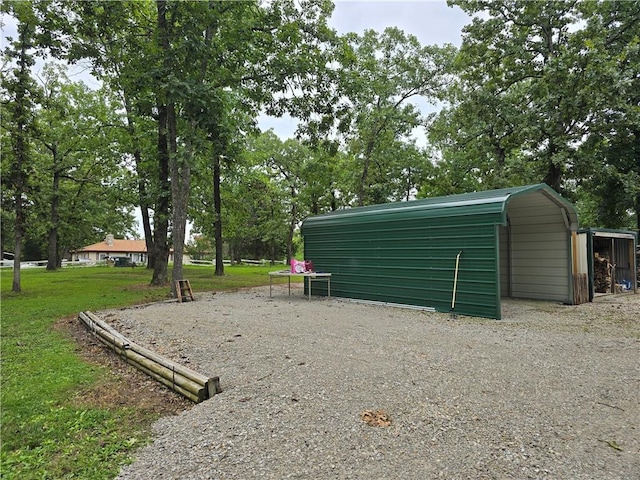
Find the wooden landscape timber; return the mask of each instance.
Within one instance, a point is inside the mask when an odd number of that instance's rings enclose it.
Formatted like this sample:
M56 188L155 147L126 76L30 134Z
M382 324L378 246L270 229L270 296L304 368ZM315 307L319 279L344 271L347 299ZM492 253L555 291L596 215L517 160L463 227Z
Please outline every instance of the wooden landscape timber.
M208 377L193 370L170 360L129 340L95 315L88 311L79 313L78 317L95 337L132 365L168 387L195 402L199 403L212 397L217 393L221 392L219 377Z

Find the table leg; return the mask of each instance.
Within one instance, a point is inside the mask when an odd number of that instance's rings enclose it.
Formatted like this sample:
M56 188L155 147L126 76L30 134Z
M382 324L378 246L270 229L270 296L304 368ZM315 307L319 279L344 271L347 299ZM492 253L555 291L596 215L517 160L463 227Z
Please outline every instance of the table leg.
M331 277L329 277L331 276L327 277L328 287L328 297L329 299L331 295L330 292L330 287Z

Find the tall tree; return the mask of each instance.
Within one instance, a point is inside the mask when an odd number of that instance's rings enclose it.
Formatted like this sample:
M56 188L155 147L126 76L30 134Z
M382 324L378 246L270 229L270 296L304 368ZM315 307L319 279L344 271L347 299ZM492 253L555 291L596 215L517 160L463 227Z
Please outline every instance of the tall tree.
M394 168L388 162L392 157L384 154L400 144L410 142L415 129L424 128L425 120L417 106L417 101L436 102L448 80L448 67L452 57L453 47L422 46L416 37L407 34L396 28L387 28L382 34L368 29L362 36L352 33L344 36L342 46L337 56L341 68L338 80L338 90L339 102L335 105L336 131L345 146L351 159L351 170L354 183L342 195L353 195L358 205L384 202L390 200L378 187L387 180L382 178Z
M89 59L93 74L120 93L126 114L130 153L134 157L138 180L138 191L149 258L149 266L153 268L152 284L168 284L169 228L171 187L169 173L171 127L175 122L169 120L172 101L166 94L175 90L172 75L171 54L166 47L172 14L167 15L164 2L107 2L97 1L71 1L60 4L46 5L45 18L51 19L51 35L61 46L55 53L58 57L73 62ZM155 131L155 152L147 147L152 141L150 123ZM172 11L181 6L173 2L169 5ZM153 209L153 231L149 213Z
M155 104L157 111L157 142L158 147L157 160L157 167L159 194L154 215L154 241L151 253L155 258L151 285L165 285L169 283L168 272L168 261L169 253L168 234L170 214L171 189L170 172L171 158L177 154L177 133L175 100L173 86L170 81L165 81L161 79L172 79L174 74L174 67L179 68L172 62L171 42L176 26L172 13L178 8L175 3L168 6L167 1L157 0L155 4L157 12L156 21L157 62L154 82Z
M438 173L434 182L424 187L431 190L431 195L443 195L473 191L479 189L498 188L541 181L539 171L533 162L525 162L520 152L528 130L520 127L523 113L519 106L520 97L518 92L527 86L513 87L505 92L500 92L488 86L472 86L461 81L453 84L450 90L450 100L453 106L443 108L430 124L428 137L431 144L438 148L442 155L436 166Z
M585 75L589 82L587 93L591 99L590 128L589 135L580 147L580 162L576 164L574 173L578 187L577 203L592 205L585 213L584 219L594 226L614 228L634 228L640 230L640 10L638 2L608 1L604 2L584 2L577 5L586 21L585 28L578 32L583 55L587 60ZM636 218L633 222L630 213Z
M310 85L310 71L326 62L318 60L319 32L328 31L326 23L332 4L325 0L308 0L298 4L291 0L281 0L264 4L256 2L173 2L158 0L152 4L154 11L152 23L148 1L139 8L136 2L117 4L102 2L72 2L76 18L66 16L79 36L74 34L72 54L93 58L96 65L113 65L103 59L114 55L119 66L130 60L137 68L137 72L123 66L119 72L128 76L127 86L136 84L154 100L150 112L157 126L156 187L154 213L154 243L149 253L160 260L161 265L154 265L153 283L166 283L166 258L168 251L168 229L171 222L175 253L179 263L186 208L182 207L188 198L190 170L194 159L188 147L177 142L178 134L183 139L190 130L202 130L216 146L212 149L214 173L220 170L216 166L226 147L219 142L224 135L219 126L229 122L220 117L228 111L220 100L228 91L240 90L243 104L255 118L263 105L269 104L272 112L278 113L293 108L294 102L279 93L296 90L300 86ZM126 49L122 40L116 42L117 48L93 49L99 38L131 38L131 44L141 47L136 50ZM136 88L129 88L130 95L134 95ZM215 272L222 274L222 265ZM147 40L140 45L140 38Z
M107 5L101 1L88 2L67 2L66 10L51 13L63 19L60 34L69 33L72 38L71 46L66 56L71 62L86 58L91 60L93 74L119 96L125 114L128 137L122 141L133 160L133 170L136 174L136 188L142 220L142 226L148 252L148 268L154 269L156 257L151 211L162 210L155 205L163 202L159 193L157 166L157 116L154 110L153 73L156 69L153 51L155 47L152 37L155 25L153 4L149 2L112 2ZM76 12L75 16L65 17L67 11Z
M473 143L481 165L485 156L492 161L488 170L500 178L512 155L527 151L526 160L535 164L539 177L557 191L562 191L576 148L576 144L584 134L588 107L583 96L574 94L586 87L583 76L584 62L574 47L571 31L579 18L575 2L504 0L493 2L481 0L459 0L450 2L476 18L464 28L464 39L456 63L461 81L454 108L460 112L452 118L458 122L450 125L449 130L454 136L461 130Z
M3 210L11 205L14 209L13 246L14 261L12 291L21 292L20 265L25 228L25 212L26 206L25 197L28 192L28 172L33 166L30 148L30 139L33 134L33 118L38 96L38 89L31 75L31 68L34 64L34 53L36 30L38 23L30 3L6 2L2 6L2 12L12 14L18 22L18 36L17 40L9 39L9 44L3 53L4 57L13 66L8 76L3 75L3 110L8 114L2 116L5 130L10 132L11 144L11 155L3 148L2 163L8 158L11 163L9 168L4 169L9 175L3 175L3 187L2 204ZM8 192L11 198L6 198Z
M457 5L475 18L465 29L463 43L456 60L458 80L449 93L450 107L443 110L431 127L430 140L442 150L443 159L438 166L447 181L440 184L451 189L487 188L544 181L556 190L583 204L585 216L600 225L615 226L624 224L628 209L638 211L638 95L638 47L640 11L636 2L579 1L453 0L449 4Z
M201 115L197 123L205 130L211 145L213 180L213 197L216 255L216 275L223 275L222 250L223 238L221 180L222 166L236 160L235 155L238 150L234 144L238 132L247 130L247 117L255 119L262 108L275 115L287 112L297 115L309 115L308 99L319 96L318 79L326 69L328 50L327 46L334 37L326 22L332 10L331 2L324 0L309 0L297 3L290 0L282 0L262 5L245 2L214 2L210 10L213 17L209 23L204 38L211 38L208 50L215 61L207 62L207 76L202 93L198 96Z
M273 189L280 193L273 196L280 199L280 205L279 210L287 214L275 216L284 224L278 227L272 226L273 232L282 231L286 225L286 260L289 265L294 253L293 248L294 233L299 223L308 213L308 206L303 203L302 198L303 192L309 185L307 181L307 173L315 160L313 152L300 141L291 139L284 141L280 140L271 130L257 137L249 145L247 154L252 158L250 162L266 172Z
M39 181L38 194L33 200L34 205L39 206L42 213L48 211L42 222L48 227L42 236L47 238L47 270L54 270L61 265L62 253L77 245L61 243L61 233L68 239L69 216L77 216L70 208L81 209L78 200L91 201L87 196L92 191L91 184L102 186L108 182L119 182L124 176L123 153L120 147L120 133L123 129L121 120L109 98L109 93L104 90L92 91L84 83L71 82L62 68L48 64L44 69L42 76L42 107L37 113L37 131L34 147L39 152L38 171L33 181ZM113 220L125 211L131 200L124 193L119 199L114 195L107 194L100 198L110 198L111 203L101 202L101 207L109 212L108 218ZM101 224L99 216L95 216L93 228L97 229L105 226Z

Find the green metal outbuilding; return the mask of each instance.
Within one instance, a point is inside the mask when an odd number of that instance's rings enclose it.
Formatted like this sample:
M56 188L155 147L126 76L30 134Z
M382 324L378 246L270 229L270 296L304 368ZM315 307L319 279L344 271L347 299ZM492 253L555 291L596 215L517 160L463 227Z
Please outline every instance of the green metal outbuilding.
M578 218L573 206L545 184L526 186L340 210L326 214L307 218L300 229L304 238L305 258L313 261L316 272L331 272L331 295L353 299L431 308L439 311L501 319L501 297L553 300L573 304L572 235L578 230ZM322 294L321 285L313 291Z

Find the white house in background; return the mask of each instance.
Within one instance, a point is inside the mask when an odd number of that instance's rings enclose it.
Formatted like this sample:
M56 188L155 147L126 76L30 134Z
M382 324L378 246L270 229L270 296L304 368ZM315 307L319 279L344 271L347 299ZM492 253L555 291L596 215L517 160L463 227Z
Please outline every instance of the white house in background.
M147 249L145 240L137 240L117 239L111 234L107 234L104 241L84 247L73 252L72 257L72 261L86 261L93 262L104 261L108 258L126 257L136 264L146 264L147 260Z
M104 241L87 246L77 250L72 253L72 261L78 261L97 262L104 261L108 258L112 259L126 257L132 262L138 265L145 265L147 261L147 249L145 240L137 240L117 239L111 234L107 234ZM189 263L190 259L186 253L183 257L183 263ZM169 262L173 262L173 247L170 250Z

